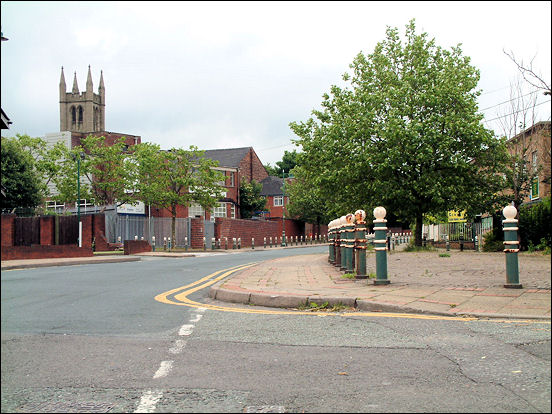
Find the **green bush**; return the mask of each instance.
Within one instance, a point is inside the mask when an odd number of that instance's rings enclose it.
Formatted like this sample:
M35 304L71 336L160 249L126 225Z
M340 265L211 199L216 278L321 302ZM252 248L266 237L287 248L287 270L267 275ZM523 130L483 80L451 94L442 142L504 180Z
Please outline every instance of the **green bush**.
M503 243L504 239L503 233L500 229L494 228L493 230L486 233L483 237L484 242L482 250L485 252L492 252L503 251L504 247Z
M549 249L552 244L551 227L551 197L545 197L541 202L521 207L519 213L519 233L521 241L521 249L530 251L539 250L544 250Z

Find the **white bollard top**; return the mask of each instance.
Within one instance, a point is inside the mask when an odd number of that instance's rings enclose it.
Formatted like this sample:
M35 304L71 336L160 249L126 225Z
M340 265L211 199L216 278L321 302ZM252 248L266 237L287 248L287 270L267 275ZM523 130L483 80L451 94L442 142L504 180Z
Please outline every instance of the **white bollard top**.
M517 209L512 205L507 205L503 210L503 214L506 219L506 221L510 221L514 220L517 214Z
M386 214L386 209L383 207L376 207L373 211L374 217L375 215L376 220L382 220L385 218Z

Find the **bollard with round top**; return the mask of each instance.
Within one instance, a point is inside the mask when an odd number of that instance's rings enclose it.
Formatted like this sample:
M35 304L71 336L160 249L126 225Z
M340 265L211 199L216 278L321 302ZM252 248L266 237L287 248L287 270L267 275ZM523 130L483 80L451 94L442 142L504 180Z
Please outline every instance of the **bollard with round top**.
M518 229L517 225L519 220L515 219L517 214L517 210L512 204L503 208L503 214L506 220L503 220L504 239L504 250L506 258L506 284L504 284L504 288L522 288L522 286L519 282L519 267L518 260L519 244L517 235Z
M386 215L386 211L384 207L376 207L373 212L375 218L374 225L375 241L374 239L376 258L376 278L374 281L374 285L382 285L389 284L390 282L387 277L387 241L386 237L387 231L387 220L383 219Z
M366 273L366 234L365 219L366 215L364 210L357 210L355 213L355 255L356 279L365 279L368 277Z

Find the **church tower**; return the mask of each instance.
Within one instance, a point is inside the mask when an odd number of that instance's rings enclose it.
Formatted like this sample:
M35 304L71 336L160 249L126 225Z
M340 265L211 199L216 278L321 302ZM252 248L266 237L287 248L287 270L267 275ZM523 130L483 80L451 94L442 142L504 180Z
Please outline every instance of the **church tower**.
M74 77L72 91L67 93L64 72L62 67L59 86L60 98L60 131L68 131L88 134L89 133L105 131L105 90L103 78L103 71L101 71L100 82L97 95L93 91L93 87L91 71L89 66L85 92L80 93L77 82L76 71Z

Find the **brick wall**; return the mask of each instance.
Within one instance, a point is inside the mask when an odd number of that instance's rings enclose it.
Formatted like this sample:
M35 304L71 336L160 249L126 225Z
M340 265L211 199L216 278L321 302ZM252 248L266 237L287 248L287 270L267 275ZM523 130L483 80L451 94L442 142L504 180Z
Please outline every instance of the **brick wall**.
M142 240L124 240L124 255L128 255L145 252L151 252L152 248L148 241Z
M251 147L248 153L241 161L239 165L239 173L240 177L244 177L249 183L253 179L258 182L259 182L268 177L268 174L262 163L252 148Z
M14 246L14 222L16 215L14 214L10 214L6 215L1 215L1 247L8 246Z
M1 253L1 260L13 260L32 259L55 258L80 257L88 257L93 256L92 248L79 247L75 245L36 245L34 246L2 246Z
M40 245L55 245L55 216L41 216L40 219Z
M204 231L204 218L191 218L190 222L191 230L191 236L190 247L193 249L199 249L203 248L203 237L205 236ZM208 244L211 242L206 240L206 243Z

